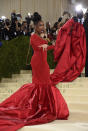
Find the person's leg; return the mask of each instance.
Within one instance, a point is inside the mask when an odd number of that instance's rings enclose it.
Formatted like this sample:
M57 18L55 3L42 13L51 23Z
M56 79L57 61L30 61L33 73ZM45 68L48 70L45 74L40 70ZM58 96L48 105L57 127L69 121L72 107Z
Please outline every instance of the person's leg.
M88 77L88 58L86 59L85 70L85 77Z

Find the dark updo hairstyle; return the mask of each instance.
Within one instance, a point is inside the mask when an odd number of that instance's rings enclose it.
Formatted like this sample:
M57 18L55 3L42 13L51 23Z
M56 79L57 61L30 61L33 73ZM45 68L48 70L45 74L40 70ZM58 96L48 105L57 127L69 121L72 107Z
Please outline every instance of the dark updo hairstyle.
M34 25L37 25L38 23L38 22L42 21L42 18L38 12L34 12L32 20L33 20Z

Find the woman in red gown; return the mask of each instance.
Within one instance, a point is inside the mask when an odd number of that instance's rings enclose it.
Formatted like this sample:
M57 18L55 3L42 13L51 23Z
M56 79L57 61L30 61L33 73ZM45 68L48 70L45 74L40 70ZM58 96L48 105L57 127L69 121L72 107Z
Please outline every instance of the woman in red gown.
M34 16L35 33L31 36L31 44L33 48L34 52L34 54L31 60L32 72L33 76L32 77L32 83L26 84L24 85L17 91L7 99L0 104L0 131L15 131L24 126L30 125L41 124L45 123L50 122L57 119L67 119L69 112L67 105L63 97L58 89L54 86L53 85L50 80L50 71L49 67L47 63L47 50L52 48L53 47L49 47L47 41L41 38L40 35L44 30L44 24L42 20L41 21L41 16L37 13L35 13Z

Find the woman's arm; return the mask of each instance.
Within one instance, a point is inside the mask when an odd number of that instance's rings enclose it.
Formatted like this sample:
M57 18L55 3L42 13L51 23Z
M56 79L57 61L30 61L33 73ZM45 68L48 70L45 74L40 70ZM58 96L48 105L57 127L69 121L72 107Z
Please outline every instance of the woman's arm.
M47 41L43 40L44 39L38 38L40 37L34 34L35 35L31 36L31 40L30 40L32 47L36 50L41 50L43 46L44 50L47 46Z
M47 50L48 46L47 44L43 44L37 47L43 48L43 51Z
M48 46L47 50L51 50L55 48L55 43L51 44L53 45Z

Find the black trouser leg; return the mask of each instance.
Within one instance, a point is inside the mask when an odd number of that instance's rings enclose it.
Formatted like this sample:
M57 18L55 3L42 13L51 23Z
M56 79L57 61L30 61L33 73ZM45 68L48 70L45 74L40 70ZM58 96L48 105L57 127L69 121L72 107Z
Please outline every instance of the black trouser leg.
M88 61L86 61L85 68L85 77L88 77Z
M85 70L85 77L88 77L88 55L87 53L86 57ZM88 52L88 51L87 50L87 52Z

